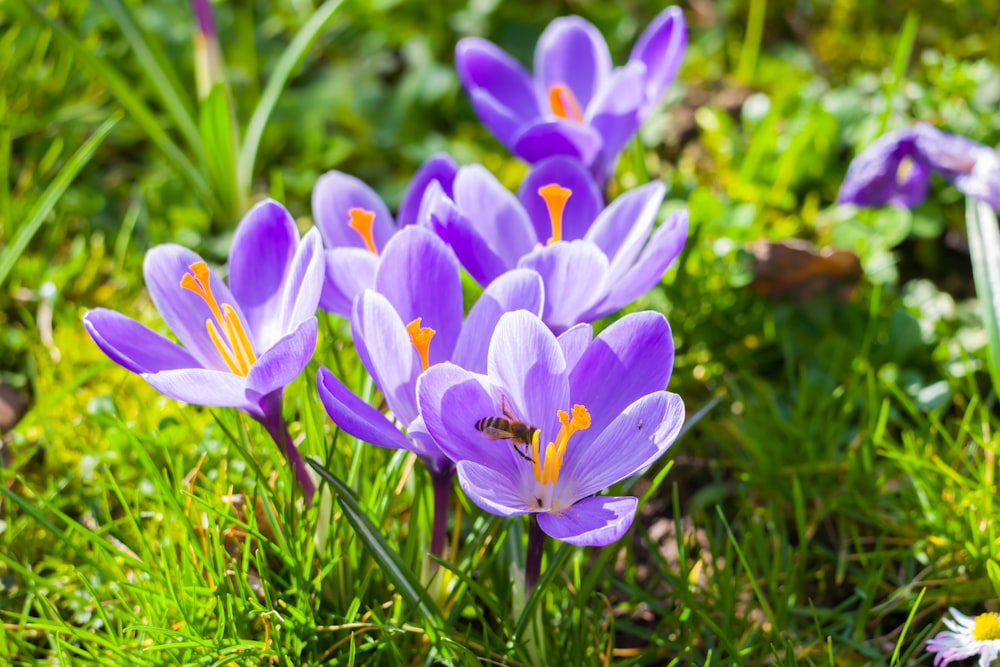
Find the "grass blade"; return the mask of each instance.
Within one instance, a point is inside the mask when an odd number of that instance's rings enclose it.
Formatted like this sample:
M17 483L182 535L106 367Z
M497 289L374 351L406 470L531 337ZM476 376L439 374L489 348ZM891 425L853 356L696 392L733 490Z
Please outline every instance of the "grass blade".
M4 248L0 260L0 286L4 283L11 270L58 201L80 171L89 161L97 149L122 117L120 113L115 113L102 124L95 132L70 158L39 198L28 217L28 222L19 229L17 235L9 245Z
M996 215L989 205L972 197L967 197L966 217L970 251L973 273L977 296L983 309L983 324L988 336L988 367L995 391L1000 392L1000 327L997 322L1000 318L1000 231L998 231Z
M321 32L331 20L344 0L329 0L316 10L282 54L252 115L242 144L238 164L238 181L241 192L247 193L251 190L254 166L264 129L292 73L299 65Z
M893 108L893 101L900 87L911 56L919 25L919 20L915 12L909 11L906 17L900 35L896 50L894 54L890 78L886 86L885 95L885 106L880 117L878 136L884 133Z

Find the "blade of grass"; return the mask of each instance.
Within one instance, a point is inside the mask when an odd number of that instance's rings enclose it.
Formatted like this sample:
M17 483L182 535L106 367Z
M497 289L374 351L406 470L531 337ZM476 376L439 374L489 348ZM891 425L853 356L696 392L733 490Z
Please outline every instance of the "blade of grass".
M880 136L885 132L889 117L891 113L894 99L902 82L913 48L919 24L917 16L913 11L909 11L902 27L893 60L890 78L885 89L885 105L879 120L879 130L876 136Z
M988 338L988 367L995 391L1000 391L1000 327L997 322L1000 318L1000 231L998 231L996 215L989 205L969 196L967 200L966 216L970 253L977 296L983 309L983 322Z
M239 191L246 193L251 191L253 173L256 159L263 133L269 119L292 73L299 65L321 32L334 16L344 0L329 0L316 10L282 54L249 121L241 148L237 167Z
M42 194L27 217L28 222L18 230L18 234L11 243L4 248L0 260L0 285L3 285L9 273L31 240L40 228L57 202L81 170L89 161L97 149L122 117L120 113L115 113L102 124L95 132L70 158Z

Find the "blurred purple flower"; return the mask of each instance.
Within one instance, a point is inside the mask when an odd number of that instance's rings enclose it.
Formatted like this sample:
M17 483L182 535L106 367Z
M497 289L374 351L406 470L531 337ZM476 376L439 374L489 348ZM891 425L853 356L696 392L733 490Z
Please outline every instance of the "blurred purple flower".
M453 249L459 260L474 279L484 286L512 268L531 268L539 273L545 286L545 323L558 333L579 322L589 321L619 310L656 284L683 247L687 233L687 212L674 212L656 231L652 231L666 188L656 181L631 189L604 208L599 187L584 167L573 159L558 155L536 164L524 179L516 197L503 187L491 173L477 164L460 168L455 179L453 199L433 185L427 189L420 214Z
M920 204L926 197L931 173L937 171L965 194L979 199L1000 212L1000 155L995 150L957 135L945 133L921 121L906 129L889 133L881 137L853 160L844 179L838 198L839 202L866 207L889 205L912 207Z
M584 162L602 183L608 176L618 154L676 76L687 41L684 17L680 7L672 6L663 10L639 37L625 66L613 69L609 48L597 28L579 16L561 17L551 22L539 39L534 54L534 75L530 75L517 61L490 41L474 37L462 39L456 47L456 69L480 119L495 136L515 154L531 164L554 155L570 155Z
M199 99L204 100L209 94L215 84L225 82L221 50L219 44L211 3L207 0L191 0L192 9L196 20L197 28L194 34L196 83Z
M418 381L418 403L426 428L444 452L456 462L460 484L467 495L482 509L503 516L536 514L540 529L551 537L581 546L604 546L620 538L632 523L638 499L594 494L648 467L675 441L685 417L681 397L664 390L670 378L674 355L670 328L664 316L650 311L626 315L593 339L590 325L579 325L556 338L534 314L523 311L502 315L489 345L486 374L480 374L449 363L430 368ZM528 446L485 436L482 419L500 416L533 429Z
M323 277L322 249L318 232L311 231L300 240L295 223L283 206L269 199L254 206L238 225L230 251L228 287L192 250L173 244L156 246L147 253L144 263L145 282L156 307L181 344L172 341L125 315L99 307L84 315L84 326L96 343L114 362L141 376L164 395L190 404L238 408L261 422L284 451L308 500L315 489L281 420L281 400L284 387L298 375L312 357L317 337L317 308Z
M317 181L312 194L313 217L326 245L326 279L320 303L321 308L348 317L355 297L373 284L379 253L398 230L417 222L421 199L430 183L436 183L446 193L451 193L453 181L458 167L448 155L436 154L427 160L418 170L405 191L396 221L375 191L356 177L334 170L325 174Z

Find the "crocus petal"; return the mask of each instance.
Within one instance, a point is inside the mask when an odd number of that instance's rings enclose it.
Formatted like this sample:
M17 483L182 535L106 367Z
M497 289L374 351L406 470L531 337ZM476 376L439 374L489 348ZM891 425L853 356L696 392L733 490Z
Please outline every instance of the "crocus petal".
M516 60L487 40L472 37L460 40L456 47L455 60L458 75L483 123L494 133L501 142L510 145L518 127L539 117L540 111L534 84L529 74Z
M188 249L174 244L164 244L152 248L145 256L143 268L146 286L155 305L166 323L183 345L198 361L202 367L223 371L229 370L207 331L205 323L216 320L210 307L200 296L180 286L181 280L192 264L203 261L200 256ZM246 322L238 303L215 272L211 270L209 280L212 293L218 304L230 304L242 320ZM246 331L254 344L253 330Z
M541 530L551 537L578 546L604 546L612 543L621 538L632 524L638 500L632 497L597 496L584 499L559 512L539 513L537 519Z
M571 373L591 343L593 335L591 324L585 323L580 323L568 329L557 337L557 341L562 349L567 365L567 370Z
M666 190L662 182L654 181L628 191L617 198L598 216L584 238L600 247L610 260L610 280L615 281L631 267L649 237Z
M349 209L358 208L369 211L375 214L372 231L372 235L377 251L381 251L391 235L396 231L396 225L388 209L377 193L360 179L333 169L320 177L314 187L312 195L312 208L314 220L321 233L327 248L348 247L366 248L366 244L361 235L348 225L350 218Z
M429 348L429 360L431 364L439 363L450 359L462 325L463 313L463 301L459 267L454 255L445 243L430 231L421 227L411 226L402 230L387 243L376 271L375 290L385 296L405 323L421 318L421 326L436 330Z
M429 185L435 181L447 196L451 197L453 190L453 183L459 167L451 157L443 153L439 153L432 156L422 164L409 183L403 195L397 215L397 220L399 228L417 223L422 200Z
M557 410L567 409L569 400L569 387L564 357L555 337L537 317L523 310L502 315L497 325L489 347L487 367L489 377L499 384L505 394L506 403L516 418L540 429L542 438L554 439L558 427ZM496 405L502 408L503 401L495 396Z
M152 373L168 370L199 367L200 363L196 359L180 346L138 322L115 311L102 308L97 308L89 311L84 315L83 322L86 329L99 348L114 361L128 370L137 373Z
M639 61L645 65L645 81L644 85L645 101L640 113L643 117L657 103L676 76L687 44L687 32L683 13L679 6L670 6L663 10L649 25L639 37L631 53L629 62Z
M411 343L403 322L393 306L384 296L371 290L366 290L356 299L351 320L353 337L358 354L375 383L382 392L391 410L401 422L408 423L417 417L415 389L417 376L422 372L418 355Z
M990 148L961 136L943 132L927 123L916 123L911 130L915 140L916 160L929 167L937 170L965 194L983 200L994 208L1000 210L1000 154Z
M614 418L609 425L594 437L587 431L581 433L579 442L570 441L559 477L560 491L571 494L572 499L584 498L610 486L627 477L643 470L655 461L674 441L684 422L684 405L678 394L659 391L639 398Z
M324 251L325 279L320 304L323 309L346 317L350 317L354 299L366 289L374 288L375 275L379 257L364 249L351 247L342 247Z
M930 165L926 164L918 150L916 140L917 136L913 128L885 134L858 155L851 163L841 185L838 202L851 203L864 207L877 207L887 204L912 207L922 202L926 196L930 175ZM908 162L906 169L900 169L904 159Z
M281 333L284 334L304 321L315 316L325 280L325 256L322 246L319 231L314 227L306 233L297 249L284 281L280 305L280 315L277 319L281 324Z
M573 93L582 109L586 109L591 100L603 84L612 69L612 60L607 44L599 30L583 18L576 16L555 18L547 27L538 40L534 56L534 70L540 87L539 94L547 98L549 89L555 85L566 85Z
M664 315L651 311L645 311L627 315L609 326L589 345L570 375L571 402L585 405L591 413L591 432L599 433L630 404L642 396L665 389L669 382L674 360L674 349L670 327Z
M626 274L613 283L606 297L586 314L585 319L595 319L620 309L631 302L659 282L669 266L679 254L687 238L688 220L687 210L675 212L655 231L636 262Z
M452 361L459 366L475 373L486 373L488 347L497 323L503 313L521 309L527 310L540 317L543 306L543 288L541 278L536 272L526 269L516 269L503 274L488 286L471 309L457 341Z
M636 133L641 123L640 109L643 103L643 85L645 70L641 63L632 63L615 71L588 108L586 121L598 131L603 139L600 161L602 169L610 169L618 155L627 143Z
M418 378L417 391L419 405L425 428L444 453L453 460L473 460L500 472L512 480L519 478L518 465L514 459L517 455L509 442L490 439L476 428L476 424L485 417L502 416L496 407L485 377L474 374L453 364L441 364L430 368Z
M530 252L538 240L527 214L514 195L501 185L493 174L479 164L460 168L454 184L455 202L461 214L474 223L476 229L498 256L513 264L516 259Z
M232 407L253 411L258 408L247 396L247 379L227 371L200 369L177 369L148 374L143 374L143 378L153 387L168 397L191 404L215 407Z
M448 474L449 479L454 470L454 463L440 448L427 429L421 416L418 416L406 426L407 437L413 444L413 451L421 457L425 465L432 474Z
M321 367L317 375L317 389L327 413L337 426L359 440L382 447L412 450L414 446L386 416L359 398L325 367Z
M264 352L251 367L246 380L249 389L263 396L288 385L305 367L312 357L316 346L318 322L314 316L301 322L291 331L276 341L273 346Z
M511 482L510 478L503 473L474 461L462 459L456 465L460 486L469 498L483 510L501 516L515 516L529 513L531 509L525 499Z
M517 260L517 256L506 254L502 256L495 251L467 217L460 215L451 220L446 230L440 234L451 247L459 261L469 274L481 285L488 285L513 266Z
M518 198L528 215L536 231L537 238L543 243L552 236L551 220L545 200L539 193L539 189L550 184L556 184L572 191L562 215L562 240L571 240L583 238L589 227L603 208L603 197L598 185L589 172L578 160L563 156L553 156L534 165L522 182L518 190Z
M579 240L559 243L541 248L522 258L518 267L535 269L541 276L545 287L545 310L543 319L555 332L561 332L580 321L583 314L603 297L607 289L606 282L609 261L595 244Z
M510 147L515 154L529 163L534 163L555 155L563 155L573 157L588 165L592 164L600 153L603 145L600 133L588 125L571 121L557 121L535 123L524 127L513 139Z

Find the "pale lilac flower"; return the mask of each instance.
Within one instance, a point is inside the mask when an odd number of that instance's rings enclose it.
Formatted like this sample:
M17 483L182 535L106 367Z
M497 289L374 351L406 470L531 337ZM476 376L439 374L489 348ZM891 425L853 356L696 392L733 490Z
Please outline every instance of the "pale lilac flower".
M314 187L312 198L313 216L323 238L326 249L326 279L320 303L322 309L348 317L355 297L365 289L372 287L379 254L397 231L418 222L418 213L425 190L433 183L449 195L458 166L448 155L438 154L428 159L415 174L404 193L397 219L393 218L385 204L373 189L356 177L334 170L322 175Z
M531 164L554 155L569 155L584 162L600 182L606 180L618 154L675 78L688 38L681 8L673 6L665 8L638 38L625 67L613 68L608 45L596 27L579 16L561 17L551 22L539 39L535 50L533 75L508 54L489 41L476 37L463 39L456 46L456 69L477 113L488 129L515 154Z
M551 537L581 546L602 546L619 539L632 524L637 498L598 495L602 490L649 467L673 443L685 418L681 397L665 391L671 373L674 355L670 329L663 315L649 311L627 315L593 338L590 325L578 325L557 338L534 314L520 311L502 315L490 343L485 375L446 363L429 368L418 380L418 403L426 428L444 452L456 462L460 485L473 502L484 510L503 516L535 514L541 530ZM491 435L488 419L496 417L526 426L530 433L519 440Z
M934 667L944 667L954 662L977 656L979 667L989 667L1000 655L1000 616L992 611L973 617L968 616L953 608L949 608L954 620L945 617L941 620L948 627L948 631L941 631L927 642L927 650L935 654Z
M960 136L943 132L926 123L921 122L903 130L892 132L882 136L853 160L841 186L838 201L865 207L879 207L887 204L912 208L925 200L931 174L936 171L951 182L962 192L987 203L1000 212L1000 155L993 149Z
M282 205L270 200L259 203L247 213L236 230L229 259L229 284L224 283L195 252L174 244L156 246L147 253L143 268L146 285L155 306L181 344L177 344L125 315L99 307L84 315L84 326L96 343L114 362L141 376L160 392L174 399L198 405L238 408L263 424L284 450L308 499L314 488L281 420L281 399L284 388L298 375L312 357L317 337L316 311L323 279L323 260L319 233L311 230L301 241L293 219Z

